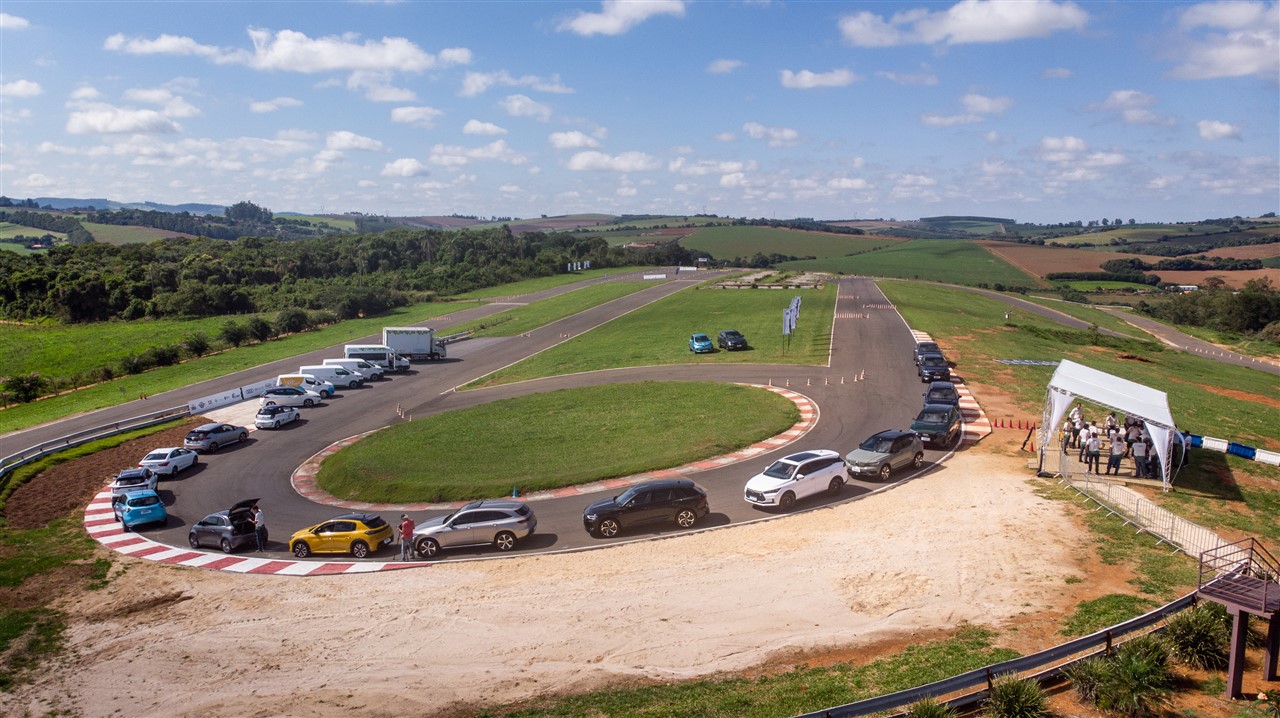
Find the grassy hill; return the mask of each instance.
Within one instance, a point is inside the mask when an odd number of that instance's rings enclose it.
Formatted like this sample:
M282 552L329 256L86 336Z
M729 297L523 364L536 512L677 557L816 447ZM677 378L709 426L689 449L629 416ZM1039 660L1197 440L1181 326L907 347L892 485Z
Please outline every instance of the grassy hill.
M792 256L839 257L886 247L899 241L891 238L836 234L777 228L742 226L705 227L681 240L682 245L691 249L708 252L718 259L749 258L757 253L768 255L774 253Z
M1002 284L1007 287L1031 287L1042 286L1039 279L1023 271L973 242L960 240L911 240L855 256L833 257L782 263L779 268L927 280L973 286Z

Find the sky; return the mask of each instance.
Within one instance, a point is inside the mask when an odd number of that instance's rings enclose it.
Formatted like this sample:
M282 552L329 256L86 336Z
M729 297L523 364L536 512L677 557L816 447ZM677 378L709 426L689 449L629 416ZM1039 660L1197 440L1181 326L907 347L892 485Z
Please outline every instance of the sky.
M1040 223L1095 220L1183 221L1280 211L1280 8L1276 2L1073 2L1049 0L810 2L754 0L531 2L147 2L2 0L0 9L0 194L13 198L60 197L228 205L245 199L276 212L532 217L580 213L716 215L753 218L906 219L942 215L984 215Z

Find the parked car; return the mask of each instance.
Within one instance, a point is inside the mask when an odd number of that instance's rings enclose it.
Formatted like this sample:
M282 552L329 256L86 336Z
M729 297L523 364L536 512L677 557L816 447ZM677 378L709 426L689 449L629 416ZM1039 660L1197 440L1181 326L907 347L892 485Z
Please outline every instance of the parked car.
M257 544L254 525L250 513L258 499L248 499L236 503L231 508L208 515L192 526L189 532L189 544L196 549L208 546L218 547L226 554L245 546L256 548Z
M158 475L174 476L181 471L196 466L198 462L198 455L194 450L178 447L167 447L155 449L147 453L137 465L141 468L146 468Z
M363 513L352 513L339 516L295 532L289 540L290 549L295 557L304 558L314 553L349 553L356 558L365 558L381 546L392 542L392 527L378 515Z
M256 414L254 422L256 427L262 429L270 428L274 429L294 421L300 418L300 413L297 408L290 406L276 405L262 406Z
M749 349L747 339L736 330L725 330L718 333L717 338L717 345L729 351Z
M516 547L516 542L534 534L537 524L536 517L530 506L522 502L511 500L483 500L470 503L445 516L437 517L418 524L413 533L413 545L419 555L428 558L436 556L442 549L466 546L491 545L500 551L509 551Z
M888 480L893 471L908 466L919 469L923 464L923 448L920 438L913 431L897 430L886 430L871 436L845 457L846 470L851 479L860 476L870 476L877 477L881 480Z
M947 404L958 407L959 405L960 395L954 384L948 381L936 381L931 382L927 390L923 395L925 404Z
M931 353L922 355L918 363L918 375L923 382L938 381L950 381L950 369L947 361L942 354Z
M950 447L962 431L962 418L958 408L949 404L925 404L923 408L910 427L911 431L915 432L924 443Z
M844 465L838 451L819 449L788 455L774 462L762 472L751 478L744 487L744 497L747 502L761 506L777 506L784 510L791 509L798 499L826 492L834 496L839 494L844 484Z
M927 341L917 342L914 348L913 353L914 363L918 365L923 354L943 354L942 350L936 342Z
M190 449L194 451L206 451L210 453L216 452L220 447L247 440L248 436L248 428L229 424L208 423L199 426L188 433L184 439L184 448Z
M282 405L310 407L321 402L321 397L316 393L296 387L273 387L265 391L260 399L260 406Z
M119 471L110 486L113 497L135 490L145 489L156 490L158 481L157 477L149 468L129 468Z
M594 502L585 508L583 516L584 527L591 535L608 538L616 535L625 527L661 522L673 522L683 528L688 528L709 512L706 492L690 480L676 479L641 483L631 487L615 497Z
M151 489L138 489L113 497L112 508L115 520L121 522L123 529L127 531L144 524L157 523L164 525L167 521L167 512L156 491Z
M708 335L701 333L694 333L689 340L689 349L695 353L710 353L715 351L715 347Z

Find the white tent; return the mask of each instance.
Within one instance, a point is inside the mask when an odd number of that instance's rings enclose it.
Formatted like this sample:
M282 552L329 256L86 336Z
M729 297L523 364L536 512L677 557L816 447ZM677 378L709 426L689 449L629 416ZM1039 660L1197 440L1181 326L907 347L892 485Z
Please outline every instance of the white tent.
M1043 467L1045 449L1063 420L1073 402L1080 397L1129 416L1142 419L1151 438L1160 463L1161 478L1166 490L1171 486L1171 462L1174 441L1183 441L1169 410L1166 393L1065 359L1060 363L1049 383L1040 435L1041 446L1040 459Z

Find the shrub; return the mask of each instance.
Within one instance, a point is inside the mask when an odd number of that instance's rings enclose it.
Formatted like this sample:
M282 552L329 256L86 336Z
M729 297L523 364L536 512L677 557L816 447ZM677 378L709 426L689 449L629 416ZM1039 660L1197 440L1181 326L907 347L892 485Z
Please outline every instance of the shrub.
M183 341L181 346L189 358L197 358L207 353L211 347L210 341L202 333L196 332L186 337Z
M32 401L47 392L50 385L47 379L39 374L34 372L26 375L17 375L6 378L1 386L6 393L16 402L23 403Z
M1228 659L1230 630L1219 614L1221 606L1211 603L1200 603L1190 609L1183 611L1169 620L1166 626L1166 633L1171 651L1178 660L1191 667L1208 670L1217 670L1227 667Z
M1023 679L1011 674L1007 674L998 678L993 682L989 697L985 703L987 714L995 718L1042 718L1048 715L1047 698L1041 686L1033 680Z
M1159 636L1149 634L1131 640L1120 646L1111 660L1111 670L1106 672L1106 679L1098 687L1096 704L1102 711L1132 718L1155 715L1169 700L1173 678L1168 665L1169 653L1167 645Z
M264 342L270 339L276 335L276 329L268 322L260 317L252 317L248 322L246 328L249 335L258 342Z
M1082 702L1097 705L1099 687L1106 682L1111 667L1109 659L1103 655L1087 658L1064 669L1063 674L1071 684L1077 695Z
M943 704L932 698L927 698L910 705L904 713L904 718L955 718L956 714L956 710L950 705Z
M304 310L296 308L281 310L277 315L275 322L276 329L280 333L295 333L303 331L310 328L311 324L311 319Z
M180 358L180 350L178 346L172 345L161 345L148 348L144 353L147 363L153 366L158 367L170 366L178 363Z
M229 320L220 328L219 336L230 345L237 348L249 338L248 330L242 325L233 320Z

